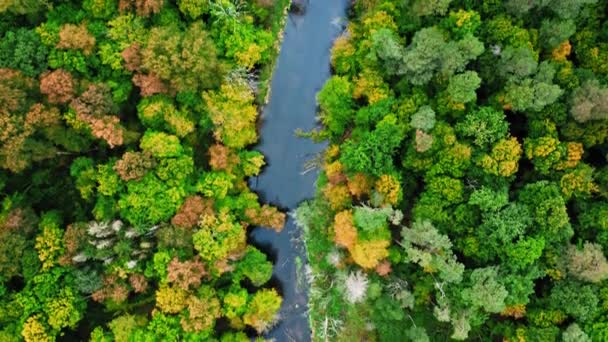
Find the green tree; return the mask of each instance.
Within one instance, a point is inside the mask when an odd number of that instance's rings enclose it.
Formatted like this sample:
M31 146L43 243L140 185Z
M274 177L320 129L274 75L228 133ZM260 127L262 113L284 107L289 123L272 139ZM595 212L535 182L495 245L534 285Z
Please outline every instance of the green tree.
M498 270L496 267L486 267L484 268L479 268L472 271L468 280L469 286L463 289L461 295L463 300L471 305L472 308L478 308L490 313L499 313L506 307L504 302L508 294L507 290L505 288L498 280L499 279Z
M401 232L402 240L401 244L406 254L406 261L416 263L423 267L426 272L433 273L438 273L439 277L444 281L452 283L459 283L462 279L465 266L457 261L451 250L452 244L448 236L440 234L434 226L428 221L415 221L411 228L404 227Z
M183 14L188 15L190 19L196 20L201 16L209 11L210 5L209 1L205 0L178 0L178 8Z
M576 23L572 20L560 20L555 19L551 20L543 20L540 29L540 38L543 43L544 47L551 50L557 47L562 43L571 37L576 31Z
M333 76L326 82L321 90L317 95L317 100L321 110L321 117L324 124L334 137L340 137L354 118L354 101L352 97L353 86L346 77Z
M266 255L264 254L254 247L248 246L245 254L237 265L236 274L233 278L233 281L240 281L239 273L251 281L252 284L257 287L261 286L270 280L272 273L272 263L268 261Z
M448 86L447 91L452 100L461 103L466 103L473 102L477 100L477 96L476 91L481 84L481 80L475 71L468 71L456 75L450 78Z
M431 107L426 105L420 107L416 113L411 117L410 126L423 131L428 132L435 126L436 119L435 118L435 113Z
M347 140L343 146L340 160L349 173L362 172L378 176L389 173L394 169L393 157L404 137L404 130L397 122L396 118L391 115L387 115L376 127L373 131L367 132L356 142L352 140Z
M177 109L171 100L164 96L153 96L145 98L138 104L137 109L138 116L144 125L149 128L156 130L166 129L169 133L175 134L179 137L183 137L192 132L195 125L191 117L186 111Z
M39 35L33 30L29 30L24 28L20 28L14 31L7 31L0 41L0 67L16 69L20 70L26 75L32 77L39 75L43 71L47 69L47 60L48 50L46 46L42 44Z
M259 333L266 331L272 326L277 318L277 314L282 303L282 299L274 289L263 289L256 292L249 303L243 318L244 323L254 328Z
M456 132L465 137L472 139L473 143L479 147L486 148L490 146L494 143L506 137L509 129L509 125L506 119L504 112L493 108L484 106L474 111L467 113L463 121L456 124Z
M139 143L142 150L149 153L154 156L159 158L176 157L183 153L183 147L180 143L179 139L175 136L161 132L156 132L151 130L147 130Z
M596 293L596 289L589 285L582 285L572 282L559 282L552 289L549 298L551 307L561 310L568 315L580 322L586 322L592 320L597 311L598 299Z
M152 174L148 173L140 181L135 181L127 182L127 191L121 194L118 203L122 217L141 231L145 231L156 224L169 221L173 216L181 204L186 194L184 188L171 187Z
M556 184L546 181L540 181L527 184L519 193L519 201L527 206L532 214L536 229L548 241L564 241L571 237L573 233L569 220L566 205L559 188Z
M396 34L392 31L386 28L382 28L372 33L371 40L371 51L367 58L380 64L383 72L388 75L393 75L400 74L402 66L403 60L404 49L401 45Z

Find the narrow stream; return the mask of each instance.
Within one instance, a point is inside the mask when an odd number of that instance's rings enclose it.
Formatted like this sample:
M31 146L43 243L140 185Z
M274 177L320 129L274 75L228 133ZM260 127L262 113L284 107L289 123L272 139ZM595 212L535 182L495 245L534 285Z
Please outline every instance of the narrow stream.
M267 165L260 176L250 179L250 187L260 195L261 199L288 211L294 210L301 201L314 195L316 172L303 173L305 162L311 159L324 148L325 144L316 144L308 139L295 137L296 128L308 131L316 127L316 95L330 75L330 51L333 41L342 32L349 0L309 0L305 13L301 15L290 14L286 24L282 46L272 80L270 101L263 111L259 143L255 148L265 155ZM280 314L282 321L266 336L280 341L310 341L310 332L307 314L307 296L302 266L306 259L305 252L300 233L290 217L283 231L278 234L271 230L256 228L251 233L252 242L273 256L275 261L274 278L279 284L284 299Z

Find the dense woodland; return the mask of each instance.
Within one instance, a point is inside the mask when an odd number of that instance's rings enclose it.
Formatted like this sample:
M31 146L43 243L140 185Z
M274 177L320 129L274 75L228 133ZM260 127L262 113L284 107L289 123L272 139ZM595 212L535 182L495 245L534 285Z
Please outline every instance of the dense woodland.
M314 341L438 341L470 339L476 341L608 341L608 161L608 1L599 0L355 0L348 28L332 47L333 74L318 95L319 117L325 127L310 136L331 142L322 159L317 198L297 209L296 218L305 231L310 262L310 313Z
M246 341L272 327L282 300L276 289L267 285L273 267L266 255L246 242L247 227L255 225L281 230L285 215L272 206L258 204L257 195L249 190L245 178L258 174L265 162L262 154L245 148L257 141L256 122L259 104L263 103L275 57L287 1L257 0L0 0L0 247L0 341L214 341Z

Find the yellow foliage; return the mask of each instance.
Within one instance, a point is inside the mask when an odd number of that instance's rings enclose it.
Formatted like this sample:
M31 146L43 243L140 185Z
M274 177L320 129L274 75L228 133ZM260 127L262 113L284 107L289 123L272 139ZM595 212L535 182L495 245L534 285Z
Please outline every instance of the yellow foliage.
M552 51L552 58L557 61L565 61L570 54L572 49L572 47L570 43L569 40L567 40L563 42L557 47Z
M461 9L456 14L457 19L456 24L457 27L461 27L470 20L474 16L475 12L473 11L465 11Z
M53 340L46 330L45 326L40 322L41 315L37 315L28 318L23 327L21 334L26 342L49 342Z
M398 28L392 16L384 11L376 11L371 14L366 16L363 20L363 30L369 35L371 35L379 29L385 28L397 32Z
M521 146L516 138L512 137L508 139L503 139L496 144L493 148L491 154L482 156L478 163L485 171L491 174L499 176L508 177L514 174L518 171L518 162L523 151Z
M329 163L324 165L324 169L330 183L334 184L338 184L346 180L346 176L344 175L343 170L344 169L342 163L339 161L333 161L335 162Z
M396 205L400 202L401 198L401 186L398 179L391 175L383 175L375 182L375 188L383 197L384 203L392 205Z
M242 66L248 69L252 69L258 62L262 57L262 53L264 49L258 45L254 43L249 45L248 50L242 51L237 52L236 55L237 63Z
M353 91L353 97L356 99L360 99L366 97L369 103L372 104L384 99L388 98L390 94L390 90L388 86L384 81L381 75L375 71L365 69L355 80L355 87Z
M353 248L350 249L351 255L356 264L365 269L374 269L380 262L380 261L388 257L388 248L390 244L390 241L382 240L376 240L374 241L358 241Z
M559 142L557 139L550 137L542 137L538 139L538 144L531 144L529 148L526 149L526 155L528 159L532 159L540 157L546 157L553 152L558 148Z
M567 160L562 162L558 165L556 167L557 170L562 170L568 168L575 168L578 164L582 158L584 151L583 144L576 142L568 142L567 145Z
M350 210L345 210L336 214L334 218L334 241L337 245L345 248L350 249L354 246L357 241L357 231L354 225L352 211Z
M323 194L325 198L329 201L330 205L333 210L338 210L343 208L347 206L351 203L351 196L347 186L342 184L336 185L329 183L323 190Z
M325 162L329 163L330 162L338 156L340 152L340 146L336 144L332 144L334 145L330 145L325 151Z
M357 173L348 178L347 186L352 196L359 198L364 195L369 193L371 189L371 179L363 173Z
M54 266L57 262L58 257L62 254L62 239L61 232L58 227L53 226L43 227L42 234L39 234L36 238L36 242L35 247L38 253L39 259L42 263L42 270L47 270Z
M518 319L524 317L526 312L526 305L524 304L513 304L515 305L508 306L501 312L501 316L508 317L512 317Z
M218 299L214 297L210 298L200 299L194 296L190 296L188 300L188 315L182 317L180 323L185 332L198 332L212 328L215 321L221 314L220 307L220 303Z
M188 293L184 290L178 287L170 287L166 285L162 285L156 292L156 305L162 312L167 313L177 314L185 308L187 304Z
M341 73L348 73L351 67L348 61L354 57L356 50L349 38L350 35L348 31L346 33L336 39L332 48L331 53L331 63L332 67Z
M572 196L575 192L589 195L600 190L599 186L595 183L594 183L590 173L587 173L581 170L575 170L575 171L566 173L562 177L560 181L560 186L563 194L568 198Z
M546 268L545 273L554 280L559 280L564 278L564 273L558 269L547 269Z
M203 93L203 97L206 103L209 115L215 127L214 132L215 139L221 142L228 147L239 149L257 141L257 134L255 124L257 116L257 109L253 103L254 99L254 93L244 84L231 83L222 85L219 91L211 91Z

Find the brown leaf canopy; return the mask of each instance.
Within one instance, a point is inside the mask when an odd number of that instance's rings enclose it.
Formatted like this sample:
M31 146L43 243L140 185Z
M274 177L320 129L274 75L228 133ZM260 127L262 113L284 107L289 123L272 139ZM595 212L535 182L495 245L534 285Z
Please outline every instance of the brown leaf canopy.
M145 152L126 152L121 159L116 162L114 169L118 174L122 180L127 181L140 179L144 177L147 171L155 167L156 162L150 154Z
M61 69L59 69L54 71L43 74L40 81L40 90L42 94L46 95L49 103L58 104L67 103L72 100L75 94L74 85L74 79L70 73Z
M191 196L186 198L184 202L171 222L173 225L181 227L192 228L197 225L202 214L213 215L214 209L214 203L213 199L205 198L198 196Z
M203 264L200 260L194 260L181 262L175 257L169 264L167 269L168 273L167 280L172 283L185 290L187 290L191 287L196 288L200 286L202 277L206 275L207 273Z
M92 53L95 46L96 40L94 36L89 33L85 23L81 23L80 25L68 24L63 25L59 33L59 43L55 46L60 49L75 49L82 50L86 56Z
M160 12L164 4L164 0L120 0L119 5L119 9L121 12L128 11L134 9L139 16L147 17L153 14L156 14Z

